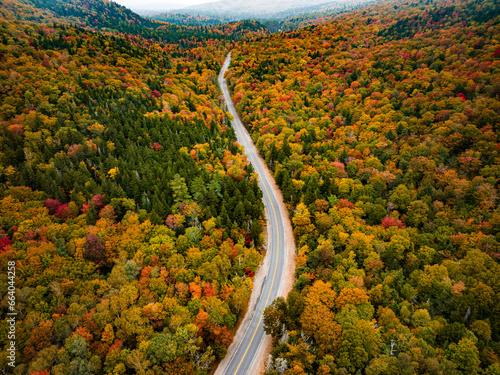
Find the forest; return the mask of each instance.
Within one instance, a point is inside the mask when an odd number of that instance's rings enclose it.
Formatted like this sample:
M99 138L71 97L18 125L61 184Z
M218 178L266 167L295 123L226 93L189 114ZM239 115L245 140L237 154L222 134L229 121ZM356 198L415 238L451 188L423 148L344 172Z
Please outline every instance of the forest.
M0 367L5 374L209 374L224 356L251 295L254 273L263 256L263 204L257 178L231 128L216 85L220 65L232 43L258 24L241 22L218 27L220 38L211 38L201 28L186 28L161 24L155 29L146 26L110 32L104 23L92 28L87 24L75 24L69 17L80 17L80 2L35 2L7 0L0 19L0 262L3 271L14 261L16 265L16 368L9 368L7 356L7 319L0 321L1 343ZM102 14L94 5L110 10L103 16L131 21L138 18L107 2L91 1L88 9ZM6 271L0 277L0 307L5 315L9 306Z
M500 212L499 207L500 151L500 8L496 1L405 0L374 3L334 18L330 22L237 43L232 53L232 65L227 74L237 110L280 187L291 216L297 250L296 283L286 298L278 298L265 311L265 331L273 336L273 347L265 374L458 374L500 374Z
M265 254L265 220L258 178L237 141L217 83L217 75L229 50L233 60L227 76L238 112L280 187L291 218L297 250L296 283L286 298L277 298L265 311L264 324L273 341L266 375L500 374L500 6L496 0L410 0L374 2L341 14L317 14L328 18L290 20L290 27L314 23L296 30L271 34L259 21L244 21L218 25L196 24L189 26L148 20L108 0L1 0L0 15L0 264L3 271L16 262L16 368L8 367L7 350L8 272L0 274L1 342L0 369L5 373L37 375L96 374L166 374L209 375L224 357L248 304L256 268Z

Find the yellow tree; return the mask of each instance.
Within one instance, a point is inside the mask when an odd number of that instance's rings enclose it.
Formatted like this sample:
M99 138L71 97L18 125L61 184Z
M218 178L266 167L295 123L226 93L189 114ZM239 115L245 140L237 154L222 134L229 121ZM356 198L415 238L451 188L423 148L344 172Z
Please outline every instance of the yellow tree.
M305 307L300 319L304 332L309 336L313 337L319 347L322 356L328 353L336 353L339 345L342 333L342 327L334 320L335 316L333 310L335 303L336 294L332 289L331 284L318 280L311 286L305 299Z

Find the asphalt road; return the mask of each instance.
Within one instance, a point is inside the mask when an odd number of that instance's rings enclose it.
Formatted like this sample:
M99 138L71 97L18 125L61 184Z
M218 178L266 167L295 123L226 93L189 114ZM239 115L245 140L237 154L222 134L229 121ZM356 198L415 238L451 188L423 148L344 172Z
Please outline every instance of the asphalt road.
M265 335L263 328L263 311L278 295L285 271L285 233L282 218L286 213L281 211L276 197L264 172L265 166L262 159L257 156L257 151L253 144L252 139L240 120L230 96L229 91L224 75L230 65L231 54L229 53L219 75L219 85L222 91L229 111L234 118L233 124L239 143L245 147L245 154L259 176L259 185L262 190L267 219L267 224L270 230L267 246L267 254L270 258L269 268L251 321L237 349L225 370L224 375L237 375L254 374L256 370L261 364L256 359L256 355Z

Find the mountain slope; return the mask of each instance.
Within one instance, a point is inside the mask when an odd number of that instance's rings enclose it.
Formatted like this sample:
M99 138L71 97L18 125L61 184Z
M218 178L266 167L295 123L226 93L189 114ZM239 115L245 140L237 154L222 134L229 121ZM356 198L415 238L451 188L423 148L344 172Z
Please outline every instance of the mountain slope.
M157 24L140 16L128 9L112 1L92 0L81 1L77 0L2 0L2 7L9 8L16 12L13 16L26 20L30 20L29 13L33 12L42 13L69 23L75 24L82 27L91 27L95 29L106 29L110 31L115 31L131 33L136 33L143 27L156 27ZM38 18L38 22L49 21Z

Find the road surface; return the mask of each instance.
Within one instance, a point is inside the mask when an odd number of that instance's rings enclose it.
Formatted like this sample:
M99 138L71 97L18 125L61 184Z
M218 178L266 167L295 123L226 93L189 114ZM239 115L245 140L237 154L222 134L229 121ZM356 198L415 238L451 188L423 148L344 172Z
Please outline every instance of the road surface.
M246 331L241 341L236 343L237 348L224 371L223 375L238 375L255 374L262 365L262 358L257 359L257 354L265 336L263 328L263 310L280 295L280 288L283 284L286 264L285 229L283 219L287 214L278 203L281 198L275 195L268 175L264 172L266 167L261 157L260 158L249 134L243 125L237 113L233 102L230 97L229 90L224 75L230 64L231 54L229 53L219 75L219 85L222 91L229 111L235 119L232 123L239 143L244 146L247 157L253 166L255 171L259 176L259 185L262 191L266 213L268 229L268 237L266 257L270 257L268 270L255 309L248 312L253 314L249 325L239 327ZM253 292L260 292L255 288Z

